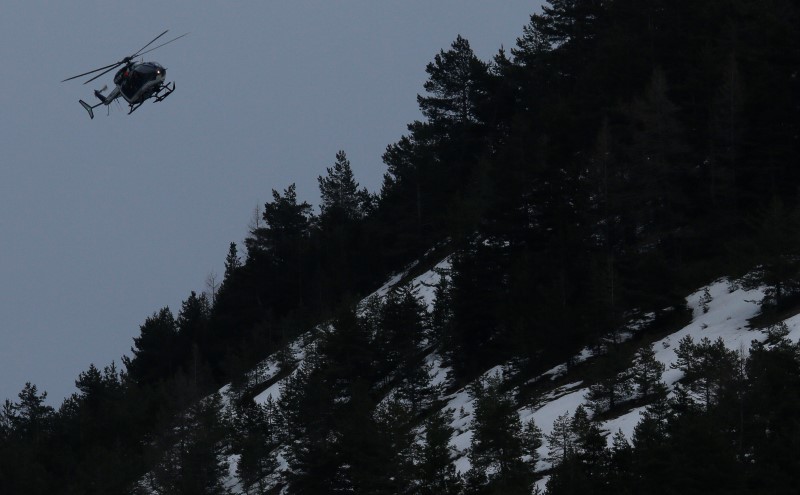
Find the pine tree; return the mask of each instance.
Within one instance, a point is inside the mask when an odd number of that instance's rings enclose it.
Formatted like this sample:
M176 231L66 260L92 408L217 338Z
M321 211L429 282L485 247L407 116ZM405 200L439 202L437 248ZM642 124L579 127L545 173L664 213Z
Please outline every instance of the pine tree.
M268 252L274 258L274 262L285 261L292 258L292 254L296 255L298 242L309 235L312 218L312 208L308 202L297 203L296 184L292 184L281 193L272 189L273 201L265 204L262 216L266 226L255 228L251 233L252 237L246 239L248 258L253 258L260 251Z
M224 274L223 283L230 280L239 269L241 268L242 264L241 260L239 259L237 247L236 243L231 242L229 246L229 250L224 264L225 270Z
M192 291L189 297L182 303L180 311L175 321L178 343L178 351L184 361L185 371L191 375L197 385L201 366L199 354L200 348L208 355L213 352L213 344L209 331L211 308L211 304L205 294L197 295L196 291Z
M387 469L385 464L387 457L383 433L379 430L373 415L375 404L368 391L368 385L375 380L374 357L371 352L369 329L362 325L352 308L346 308L338 314L330 328L320 335L316 350L307 350L305 362L286 383L282 390L280 403L289 441L286 457L289 467L287 480L292 491L303 493L327 493L339 490L369 489L385 484Z
M478 122L477 108L481 98L485 97L488 67L475 56L468 41L459 35L447 51L442 50L426 68L429 78L423 87L431 96L418 96L417 99L422 113L433 125L446 124L465 124Z
M327 177L318 176L321 200L320 207L320 217L323 224L327 222L351 222L362 218L368 210L368 206L371 198L366 189L359 189L359 185L355 180L350 163L344 151L340 150L336 155L336 161L333 167L327 169Z
M553 424L552 432L545 435L548 447L548 453L545 460L553 466L556 466L564 462L572 456L575 452L577 439L572 426L572 418L568 412L557 417Z
M756 234L753 247L754 261L760 264L760 269L744 279L744 286L751 289L765 284L764 297L761 304L766 309L779 307L782 303L800 292L800 263L794 255L796 245L800 237L800 214L785 206L783 201L777 197L773 197L768 206L760 211L757 219L751 220L752 227Z
M375 423L381 434L379 440L383 442L386 450L381 450L385 456L383 460L389 467L388 479L383 480L383 484L393 493L400 493L409 492L416 482L416 467L414 463L418 446L414 427L417 419L408 403L395 395L386 398L378 404L374 411Z
M216 392L205 399L192 404L184 414L179 416L174 424L170 426L153 446L152 454L157 460L145 479L144 485L157 493L167 493L185 495L223 495L231 493L225 484L230 467L227 460L228 444L228 429L227 420L224 416L221 396Z
M421 495L454 495L460 492L461 480L455 469L452 459L454 455L450 442L455 430L451 425L453 421L453 409L437 410L424 422L424 442L417 448L416 463L417 472L415 486Z
M695 405L706 411L716 404L725 392L727 387L737 378L737 371L739 358L735 352L727 349L724 342L720 337L712 343L706 336L696 345L689 335L680 340L676 354L678 359L671 367L683 371L684 375L681 381L685 386L690 406Z
M540 458L539 450L543 445L543 434L541 429L535 423L534 418L529 418L531 419L524 424L522 433L523 447L524 454L528 456L531 469L535 471L538 462Z
M606 442L601 433L599 428L589 417L583 405L577 407L571 419L567 413L558 418L554 424L553 432L547 437L549 445L549 461L556 461L550 478L547 483L548 493L598 493L606 483L607 473L607 457Z
M589 418L588 414L583 405L579 405L573 416L572 427L577 439L576 446L576 461L580 467L581 476L590 487L590 491L596 492L605 485L608 474L609 453L607 449L607 442L597 422Z
M756 486L767 492L791 492L800 489L800 482L796 474L800 468L798 456L790 454L800 448L800 412L800 343L792 342L786 338L778 338L769 343L754 342L746 366L746 375L749 379L746 397L747 415L744 434L749 467L748 471L750 486Z
M601 357L599 374L601 375L598 381L590 386L589 391L586 395L586 399L590 402L590 406L595 414L600 414L614 409L619 403L628 398L632 388L630 373L620 353L616 348L611 348L606 355Z
M431 382L432 365L424 363L421 355L423 340L426 334L427 311L415 288L410 286L401 286L390 291L380 309L374 343L380 357L379 366L388 381L395 384L396 395L410 406L412 415L416 415L430 407L436 397L436 389Z
M633 449L620 428L613 436L610 452L608 471L608 493L621 494L632 493L632 488L633 478L632 467Z
M434 294L434 302L430 317L430 323L431 329L429 337L432 342L441 344L446 348L449 344L444 341L451 332L450 326L453 322L454 314L452 307L452 285L449 270L439 273L439 279L435 287Z
M268 487L268 477L277 471L278 465L276 448L278 443L278 435L275 419L277 415L276 406L271 397L263 404L258 404L251 402L243 404L236 409L236 413L233 419L234 431L233 451L239 454L236 472L246 494L264 493Z
M140 328L140 337L134 337L134 346L131 350L133 354L133 358L123 357L123 362L127 370L126 378L139 385L152 385L167 379L175 373L180 362L180 353L176 347L178 334L175 320L171 311L166 306L146 319L144 323Z
M48 461L48 441L51 437L56 416L53 408L45 403L47 392L39 393L37 386L28 382L18 395L18 400L14 402L6 400L0 414L0 471L0 488L5 493L29 493L33 495L44 495L50 492L49 485L52 481L53 475L48 468L52 467Z
M473 433L469 454L472 469L488 474L488 483L495 487L502 487L510 493L526 489L530 482L530 469L522 461L523 450L522 439L522 425L513 399L510 394L502 390L502 378L497 375L486 379L485 383L479 381L470 389L470 394L475 404L474 414L471 425Z
M632 380L636 386L636 390L639 396L644 398L648 398L662 388L664 384L661 380L665 368L664 364L656 359L652 343L639 349L636 353L633 364L632 373Z
M509 335L503 333L504 329L498 316L505 292L503 259L492 246L488 246L477 236L469 240L468 246L453 257L452 268L451 303L454 317L448 328L450 332L446 337L444 353L448 362L452 365L458 378L473 378L476 373L490 365L495 364L502 359L502 344Z

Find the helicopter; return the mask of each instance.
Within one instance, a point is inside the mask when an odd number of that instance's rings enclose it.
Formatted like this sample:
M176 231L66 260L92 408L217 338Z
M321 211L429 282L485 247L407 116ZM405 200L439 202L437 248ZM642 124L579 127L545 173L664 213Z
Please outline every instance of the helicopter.
M167 69L157 62L133 61L134 58L141 56L187 35L186 33L149 49L146 49L169 31L166 30L152 40L133 54L115 63L64 79L61 83L99 72L100 73L87 80L84 84L91 82L121 66L113 78L114 87L108 95L103 94L107 86L93 92L100 102L92 106L83 100L78 101L89 113L90 118L94 118L94 109L101 105L109 105L121 96L129 105L128 115L136 110L147 100L152 98L156 102L162 101L175 90L175 83L164 83Z

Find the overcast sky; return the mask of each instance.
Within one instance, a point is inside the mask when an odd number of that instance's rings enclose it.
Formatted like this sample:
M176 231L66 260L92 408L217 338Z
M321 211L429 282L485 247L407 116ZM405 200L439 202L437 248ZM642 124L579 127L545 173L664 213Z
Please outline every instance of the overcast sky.
M334 163L337 150L346 150L358 182L376 192L386 169L381 160L382 151L406 132L406 125L419 117L416 101L426 77L424 66L461 33L479 57L488 61L502 45L510 47L541 3L537 0L410 0L209 2L129 2L8 0L0 17L0 268L0 400L14 398L28 380L47 392L53 406L74 391L74 379L92 363L101 368L127 354L145 318L165 305L176 313L191 290L202 291L209 273L221 276L229 242L241 243L255 207L271 198L270 191L296 183L299 199L318 203L317 177ZM177 91L162 103L147 103L129 117L124 107L97 108L92 121L76 100L93 101L92 91L112 82L113 72L85 86L82 79L61 83L64 78L115 62L135 51L165 29L171 30L164 39L190 31L189 36L144 56L167 67L167 81L176 81Z

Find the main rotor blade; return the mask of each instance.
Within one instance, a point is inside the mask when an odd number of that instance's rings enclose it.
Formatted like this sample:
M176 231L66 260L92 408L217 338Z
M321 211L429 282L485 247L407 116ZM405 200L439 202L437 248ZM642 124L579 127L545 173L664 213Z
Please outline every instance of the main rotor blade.
M162 36L168 32L168 30L166 30L160 34L128 58L133 58L137 56L146 48Z
M116 65L110 67L106 70L84 82L83 84L87 84L115 69L124 63L125 62L121 62L117 64L114 64Z
M111 68L115 68L125 62L117 62L112 64L96 69L62 80L61 82L65 82L71 80L85 76L93 73Z
M169 31L170 30L166 30L160 34L133 54L118 62L74 76L65 79L60 82L68 81L101 71L104 71L84 82L86 84L98 78L116 68L131 61L134 58L154 50L179 39L189 34L189 33L183 34L149 49L145 51L143 51Z
M163 46L168 44L181 38L189 34L188 32L184 34L170 40L140 53L138 53L134 56L139 56L143 55Z

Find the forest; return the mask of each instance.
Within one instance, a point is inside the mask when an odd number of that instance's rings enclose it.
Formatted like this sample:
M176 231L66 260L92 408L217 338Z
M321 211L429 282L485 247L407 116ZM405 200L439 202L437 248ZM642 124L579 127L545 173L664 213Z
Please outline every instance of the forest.
M800 343L788 340L785 319L800 312L800 174L797 161L800 132L800 6L790 0L551 0L525 20L515 47L499 48L492 60L480 60L461 35L423 67L428 78L417 100L423 119L408 124L407 133L385 148L382 189L370 192L359 185L345 151L339 151L319 181L319 212L297 195L294 183L265 192L265 202L242 245L231 242L221 282L206 293L190 293L176 312L165 306L145 318L128 356L101 369L93 364L76 378L76 392L57 408L47 405L45 393L29 382L0 408L0 494L233 494L229 481L234 476L238 493L528 494L545 488L548 493L798 493L800 484ZM722 276L764 292L754 324L769 331L744 354L711 340L682 340L676 349L682 380L669 392L646 344L689 320L686 295ZM528 398L524 383L562 362L585 372L592 387L591 407L560 418L550 434L520 420L517 411ZM475 404L468 472L457 472L448 444L453 434L453 411L442 410L442 396L466 386ZM451 262L435 288L436 302L429 308L412 286L401 286L381 298L364 299L397 272L423 273L447 256ZM645 313L652 316L631 343L606 343L600 365L582 369L570 358ZM250 383L247 374L271 355L280 365L273 380L283 380L279 400L256 405ZM647 407L631 438L598 429L597 420L635 405ZM434 351L450 371L445 384L434 383L424 357ZM511 362L516 380L479 379L488 369ZM301 363L291 344L309 335L315 338ZM225 385L238 392L229 408L219 390Z

